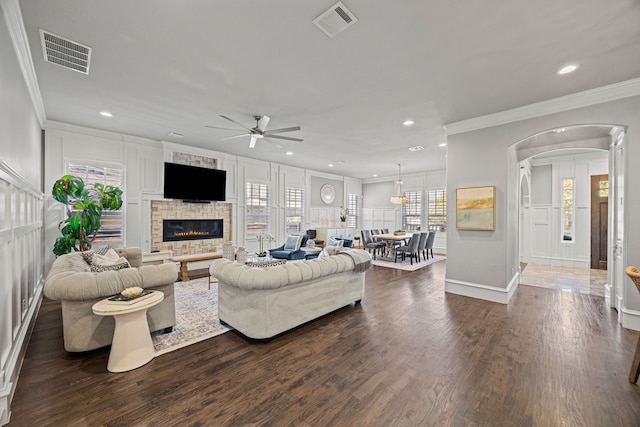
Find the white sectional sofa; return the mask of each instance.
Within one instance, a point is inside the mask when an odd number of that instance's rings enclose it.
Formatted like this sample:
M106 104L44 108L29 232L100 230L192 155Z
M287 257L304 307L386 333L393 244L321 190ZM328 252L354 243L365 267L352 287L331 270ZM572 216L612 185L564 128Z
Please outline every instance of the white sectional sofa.
M341 253L309 260L289 261L283 265L268 267L252 267L225 259L214 260L210 266L210 274L219 280L219 296L218 307L220 320L234 328L247 337L260 340L267 339L340 308L362 300L364 293L365 270L371 266L371 257L365 250L349 249Z

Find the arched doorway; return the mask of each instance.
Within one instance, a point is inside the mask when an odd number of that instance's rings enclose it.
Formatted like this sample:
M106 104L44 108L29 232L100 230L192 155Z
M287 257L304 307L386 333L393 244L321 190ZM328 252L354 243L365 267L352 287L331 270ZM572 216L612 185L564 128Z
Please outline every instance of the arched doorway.
M547 209L530 210L532 186L531 177L531 159L558 156L576 156L590 151L606 153L604 162L608 163L608 180L613 203L609 204L608 232L607 241L609 258L613 261L608 266L605 295L610 306L618 308L622 307L623 247L622 228L624 224L622 208L621 201L615 197L617 193L622 194L623 180L618 178L624 176L624 145L625 130L623 126L613 125L595 124L591 125L572 125L543 131L517 142L510 147L519 164L518 213L518 258L520 262L535 259L527 250L533 238L546 245L551 256L547 256L550 265L575 265L589 268L591 260L591 233L597 230L591 230L591 224L585 229L584 211L590 211L591 204L585 200L585 175L580 185L580 195L579 206L569 204L570 209L565 211L567 202L558 195L563 192L558 182L564 182L568 185L574 185L575 181L568 178L576 174L564 172L556 173L553 178L556 192ZM578 220L582 221L580 229L576 230ZM527 226L535 223L535 227Z

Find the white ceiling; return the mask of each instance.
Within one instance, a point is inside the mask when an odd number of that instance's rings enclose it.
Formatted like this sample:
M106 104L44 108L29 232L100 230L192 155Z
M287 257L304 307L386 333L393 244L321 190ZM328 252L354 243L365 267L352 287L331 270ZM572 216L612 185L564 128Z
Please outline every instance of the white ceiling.
M47 119L210 149L359 178L396 175L398 162L405 173L445 169L445 149L437 146L446 140L443 125L640 77L640 2L636 0L494 0L489 2L405 0L401 1L347 0L343 1L359 22L330 39L311 22L335 3L331 0L225 0L221 1L117 0L25 0L20 2ZM38 29L43 29L93 48L89 76L44 62ZM259 141L256 149L248 149L249 138L219 140L242 132L209 129L204 125L234 127L218 115L223 114L252 127L254 114L271 116L270 129L300 125L302 129L285 135L305 139L302 143L282 141L283 150ZM557 77L557 68L574 61L581 65L576 73ZM115 116L107 120L97 113L108 110ZM401 125L409 117L417 123L411 127ZM408 147L423 145L424 151L410 152ZM168 136L171 131L185 135L181 140ZM344 161L330 169L327 164ZM289 148L295 155L284 155Z

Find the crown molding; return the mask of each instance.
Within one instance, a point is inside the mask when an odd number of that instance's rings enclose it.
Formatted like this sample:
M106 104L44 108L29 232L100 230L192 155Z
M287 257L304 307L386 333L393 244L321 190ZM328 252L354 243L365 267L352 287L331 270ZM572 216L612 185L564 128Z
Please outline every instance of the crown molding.
M500 112L451 123L443 125L448 136L505 124L584 107L634 96L640 95L640 78L629 80L581 92L547 100Z
M38 120L41 127L43 127L46 120L46 114L33 63L25 27L18 0L0 0L0 6L4 12L6 22L19 65L23 75Z

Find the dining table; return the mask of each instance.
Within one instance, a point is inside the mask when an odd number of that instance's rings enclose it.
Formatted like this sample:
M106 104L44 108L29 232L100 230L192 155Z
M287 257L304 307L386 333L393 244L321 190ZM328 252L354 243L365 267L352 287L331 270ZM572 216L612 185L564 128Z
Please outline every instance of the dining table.
M386 233L384 234L373 234L371 237L381 241L385 241L387 244L385 252L384 257L391 258L392 256L391 252L393 251L393 242L402 242L406 245L413 235L413 233L393 234L395 233Z

